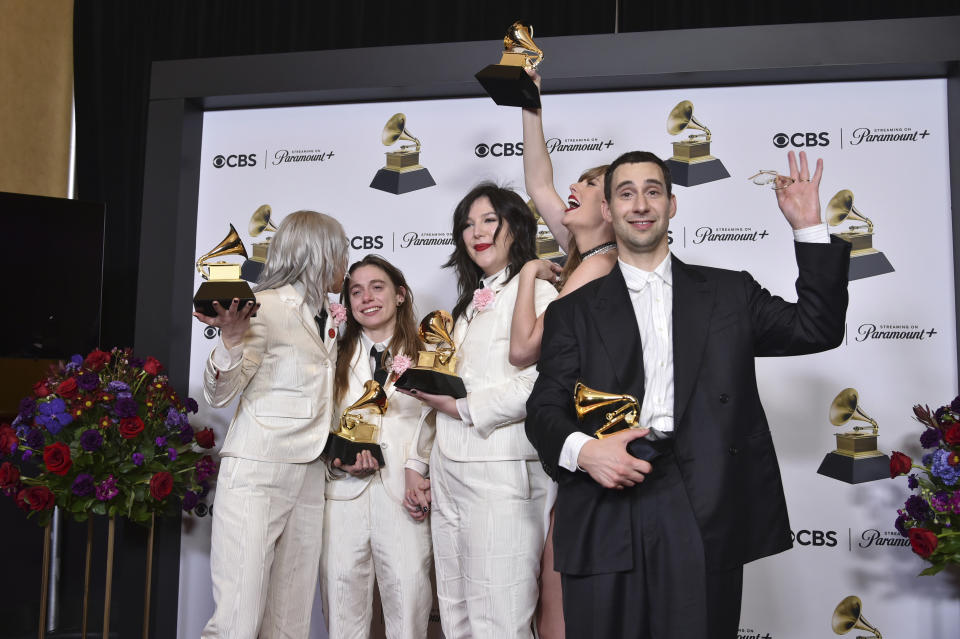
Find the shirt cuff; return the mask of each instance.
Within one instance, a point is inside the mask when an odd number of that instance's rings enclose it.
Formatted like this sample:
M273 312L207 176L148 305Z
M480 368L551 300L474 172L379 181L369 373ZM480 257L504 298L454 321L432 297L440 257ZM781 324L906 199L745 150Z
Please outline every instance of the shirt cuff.
M563 445L558 462L559 466L571 472L575 472L580 469L577 463L580 451L585 444L595 438L581 432L577 431L569 434Z
M243 353L243 345L239 344L231 348L227 348L220 337L212 353L211 358L215 367L220 370L227 370L232 368L238 364L242 359Z
M461 421L468 426L473 426L472 416L471 418L467 397L456 399L456 405Z
M828 227L826 223L823 223L801 229L795 229L793 232L795 241L809 243L830 243L830 239Z
M405 463L405 468L413 470L419 473L423 477L427 477L429 468L428 465L419 460L415 459L408 459Z

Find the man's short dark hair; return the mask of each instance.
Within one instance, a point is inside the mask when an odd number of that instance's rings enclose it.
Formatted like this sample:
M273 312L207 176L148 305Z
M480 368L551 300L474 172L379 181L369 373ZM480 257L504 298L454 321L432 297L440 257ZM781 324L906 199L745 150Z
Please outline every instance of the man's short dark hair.
M653 153L645 151L632 151L623 154L614 160L607 168L604 175L604 196L609 204L612 196L612 178L614 172L621 164L650 162L659 166L663 174L667 196L670 197L672 193L672 184L670 171L666 163Z

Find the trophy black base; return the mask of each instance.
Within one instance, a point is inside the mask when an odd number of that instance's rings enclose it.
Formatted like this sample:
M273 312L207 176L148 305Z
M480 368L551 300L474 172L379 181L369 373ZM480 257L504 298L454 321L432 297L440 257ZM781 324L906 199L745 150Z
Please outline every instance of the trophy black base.
M895 270L892 265L883 253L878 251L878 252L855 256L851 257L848 278L850 281L879 275L892 272Z
M345 439L331 433L328 438L324 451L324 456L332 462L335 459L340 459L342 464L347 465L353 465L356 461L357 456L364 450L369 451L376 460L381 468L385 467L385 461L380 446L376 444L355 442Z
M707 183L730 177L729 173L719 159L715 158L704 162L688 163L670 159L665 162L670 171L673 184L689 187Z
M539 109L541 105L539 92L533 80L526 72L522 66L516 66L495 64L488 66L476 73L475 77L497 105L522 107L532 109Z
M830 451L824 458L817 472L822 475L850 484L855 484L889 478L890 468L890 458L884 454L872 457L862 458L855 458Z
M241 267L241 278L251 283L257 283L264 266L264 262L252 259L246 259Z
M397 195L406 193L430 187L436 184L428 170L422 167L417 170L401 172L382 167L376 174L369 187Z
M222 306L224 310L229 309L233 299L239 299L240 308L248 301L257 302L248 282L241 280L231 280L229 281L209 281L203 282L197 291L193 299L193 304L196 311L210 317L218 317L211 302L216 301Z
M395 387L404 390L416 390L431 394L452 396L457 399L466 397L467 393L462 379L456 376L447 374L432 370L409 368L395 381Z

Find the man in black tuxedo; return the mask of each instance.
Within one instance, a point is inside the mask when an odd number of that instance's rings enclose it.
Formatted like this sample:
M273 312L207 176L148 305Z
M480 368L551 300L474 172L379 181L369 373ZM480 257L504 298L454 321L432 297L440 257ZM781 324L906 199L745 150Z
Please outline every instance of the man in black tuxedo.
M630 152L613 161L605 175L603 214L614 226L619 253L618 265L603 277L552 303L546 313L538 379L527 405L526 431L548 473L559 483L554 532L555 567L562 575L567 637L658 639L736 638L739 620L743 563L786 550L792 545L778 462L756 385L754 357L796 355L823 351L840 345L844 331L850 245L830 237L821 217L818 191L822 172L822 160L811 177L805 154L789 154L790 177L778 177L776 195L781 210L794 232L798 267L797 303L789 303L765 290L747 273L684 264L668 251L668 226L677 209L667 166L652 153ZM641 404L637 427L600 440L592 436L611 408L596 409L579 422L572 401L576 381L603 392L633 395Z

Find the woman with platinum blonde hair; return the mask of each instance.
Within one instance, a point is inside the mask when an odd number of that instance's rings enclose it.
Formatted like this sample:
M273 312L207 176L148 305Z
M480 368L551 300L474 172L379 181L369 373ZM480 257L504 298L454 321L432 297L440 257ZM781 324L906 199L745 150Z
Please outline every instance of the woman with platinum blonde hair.
M285 217L274 236L256 292L257 302L240 307L236 298L227 310L214 302L217 318L193 313L201 322L220 329L220 339L206 362L203 380L205 398L214 409L240 398L220 452L222 459L215 500L211 544L211 567L215 612L201 634L203 638L260 639L308 637L321 548L326 473L321 457L334 413L333 388L340 309L331 308L326 295L340 292L347 264L348 241L340 224L332 217L312 211L298 211Z

